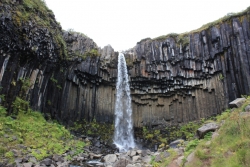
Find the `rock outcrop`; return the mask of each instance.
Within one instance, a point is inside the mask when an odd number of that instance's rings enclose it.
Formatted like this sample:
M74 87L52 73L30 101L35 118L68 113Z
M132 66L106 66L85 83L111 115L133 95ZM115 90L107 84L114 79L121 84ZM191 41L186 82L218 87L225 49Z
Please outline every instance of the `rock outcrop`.
M19 78L28 78L30 82L29 87L25 94L25 98L29 101L32 108L67 124L84 119L90 121L95 119L99 122L105 122L114 123L115 87L117 72L117 54L111 46L107 46L100 50L93 40L80 33L63 31L60 26L55 20L52 12L47 8L45 14L34 7L26 7L26 2L6 0L0 3L0 82L2 87L1 94L5 94L5 101L1 103L11 111L12 103L22 90L22 83ZM148 126L166 126L196 120L218 114L228 107L228 103L242 94L250 94L250 10L246 10L240 16L234 17L203 30L198 30L190 33L178 35L171 35L157 39L146 39L137 43L135 47L125 52L126 61L129 68L130 83L132 96L133 118L135 127ZM25 19L19 12L24 10L37 17ZM87 54L94 50L98 50L99 55L93 56ZM42 24L40 20L46 18L48 22Z

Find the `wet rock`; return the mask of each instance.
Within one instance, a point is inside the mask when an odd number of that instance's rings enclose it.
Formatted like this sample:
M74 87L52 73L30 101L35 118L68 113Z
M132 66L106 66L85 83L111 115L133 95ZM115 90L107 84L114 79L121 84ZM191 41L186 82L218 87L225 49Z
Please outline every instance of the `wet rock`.
M208 123L204 125L197 130L197 134L199 138L203 138L206 133L209 132L214 131L220 127L215 123Z
M238 98L233 101L229 103L229 107L232 108L237 108L241 107L246 100L245 98Z

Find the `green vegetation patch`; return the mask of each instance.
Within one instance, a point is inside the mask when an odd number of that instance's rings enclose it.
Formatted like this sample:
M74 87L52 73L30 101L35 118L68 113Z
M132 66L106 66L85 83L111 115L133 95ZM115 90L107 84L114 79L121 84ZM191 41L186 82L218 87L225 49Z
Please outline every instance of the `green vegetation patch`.
M20 157L25 156L29 151L36 159L41 160L51 155L56 154L60 155L70 150L74 150L76 154L83 152L83 147L87 144L80 140L75 140L68 130L61 125L55 122L48 122L44 119L43 115L39 112L33 111L29 108L27 112L21 109L19 109L15 119L12 117L7 115L6 109L0 106L0 159L8 158L10 161L14 161L14 155L12 149L19 150L16 156ZM17 103L13 105L18 105Z
M19 27L22 26L27 25L29 21L33 21L36 23L36 27L42 28L46 28L53 39L54 42L57 46L59 48L58 53L59 54L61 58L67 58L68 54L67 51L67 47L66 43L63 38L60 23L56 22L55 17L53 13L47 6L44 0L24 0L16 6L16 7L12 17L13 19L14 24ZM24 40L28 40L28 38L26 34L21 34ZM10 3L7 1L5 1L5 3Z
M97 119L93 119L93 121L89 122L88 122L85 120L84 120L77 122L74 123L74 127L73 125L70 129L73 131L79 132L87 136L94 137L100 137L101 140L112 143L114 141L112 140L114 133L114 125L112 124L104 123L100 123L95 120Z
M248 97L244 105L240 108L234 109L233 111L227 110L220 115L219 114L216 118L217 123L222 124L218 132L219 136L212 140L211 139L211 134L207 134L204 139L201 140L197 143L195 140L191 142L185 150L185 156L192 152L190 150L190 144L193 148L195 146L196 148L194 152L195 154L195 158L190 164L186 165L187 167L200 166L204 166L219 167L223 166L232 167L236 166L239 167L249 167L250 165L250 115L248 114L244 115L242 114L246 105L250 104L250 98ZM210 143L207 142L210 141Z
M159 41L164 40L168 38L174 38L179 45L181 41L182 42L182 46L185 46L189 44L189 41L187 37L188 36L191 34L198 33L202 31L210 28L214 26L218 26L223 23L227 22L229 23L231 22L233 18L239 17L240 21L242 22L244 15L247 15L248 12L250 12L250 7L248 7L248 8L240 12L236 13L229 13L221 18L212 22L206 24L201 26L201 27L195 30L192 30L192 31L179 34L175 33L168 33L170 34L160 36L152 39L152 40L156 40ZM184 37L187 39L180 40L180 38L182 38ZM140 42L144 41L146 40L142 40Z
M196 131L201 125L204 120L200 121L194 122L190 122L186 124L175 126L166 127L165 130L151 129L150 129L146 127L142 127L142 134L143 138L149 141L153 144L152 145L159 143L166 145L170 142L181 138L185 139L189 141L195 139Z

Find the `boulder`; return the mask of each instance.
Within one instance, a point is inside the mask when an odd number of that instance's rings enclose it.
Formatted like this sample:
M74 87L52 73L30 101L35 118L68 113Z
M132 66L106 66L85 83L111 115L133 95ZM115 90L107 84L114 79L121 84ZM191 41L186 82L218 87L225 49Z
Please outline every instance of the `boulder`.
M245 107L245 112L250 112L250 104Z
M132 162L127 159L123 158L120 159L113 164L113 167L125 167L130 164L132 164Z
M185 165L187 165L192 161L194 160L195 154L193 151L192 153L187 156Z
M104 157L104 162L109 163L113 163L117 161L117 156L114 154L109 154Z
M52 159L56 162L64 162L64 158L61 156L57 155L53 155L53 158Z
M141 154L142 152L142 150L137 150L137 152L136 150L137 154Z
M42 165L43 164L47 166L50 166L52 164L52 160L49 158L47 158L43 160L40 164Z
M215 123L208 123L204 125L197 130L197 134L200 139L204 137L205 134L211 131L214 131L220 127Z
M23 167L32 167L32 163L30 162L29 163L25 163L24 162Z
M133 162L135 162L139 160L140 158L141 160L141 156L133 156L132 159Z
M232 108L237 108L241 107L246 100L245 98L238 98L233 101L229 103L229 107Z
M182 161L183 163L184 156L181 156L177 158L177 161L176 161L179 166L182 166Z
M151 160L151 156L147 156L140 158L143 160L141 161L148 164Z
M125 167L136 167L136 166L132 164L129 164Z
M136 163L135 166L136 167L142 167L140 163Z
M169 147L173 148L177 148L179 144L183 143L185 141L183 139L179 139L177 140L176 140L170 143L169 146Z
M132 157L136 155L136 151L134 150L130 150L128 153L128 155Z

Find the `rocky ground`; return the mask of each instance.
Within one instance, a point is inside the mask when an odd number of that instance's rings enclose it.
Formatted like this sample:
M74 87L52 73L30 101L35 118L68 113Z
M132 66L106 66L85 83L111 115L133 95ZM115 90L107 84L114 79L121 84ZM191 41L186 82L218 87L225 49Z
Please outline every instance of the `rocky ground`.
M161 145L154 151L146 149L135 148L121 154L115 146L104 141L99 137L95 137L95 138L82 135L78 137L78 139L90 144L83 147L84 152L82 153L76 154L77 150L71 149L60 155L55 154L51 155L40 161L33 156L32 156L30 147L20 144L18 145L17 149L12 149L11 151L14 155L15 159L14 162L9 162L7 158L0 163L0 167L162 167L160 166L169 167L192 166L199 156L194 149L199 144L196 144L193 148L191 143L194 141L203 142L205 147L209 147L220 134L224 133L219 130L225 123L225 118L224 118L216 122L209 120L204 125L197 129L197 138L192 141L184 141L183 139L179 139L172 142L167 146ZM241 118L246 118L250 116L250 110L249 99L239 98L229 104L231 106L239 109L231 109L231 113L235 113L240 109L239 116ZM5 134L4 137L9 139L18 140L12 136ZM18 147L28 151L25 154L20 157L20 155L25 153L21 152ZM211 166L210 162L206 162L207 166ZM206 137L209 132L211 133L210 137ZM137 140L138 146L141 145Z

